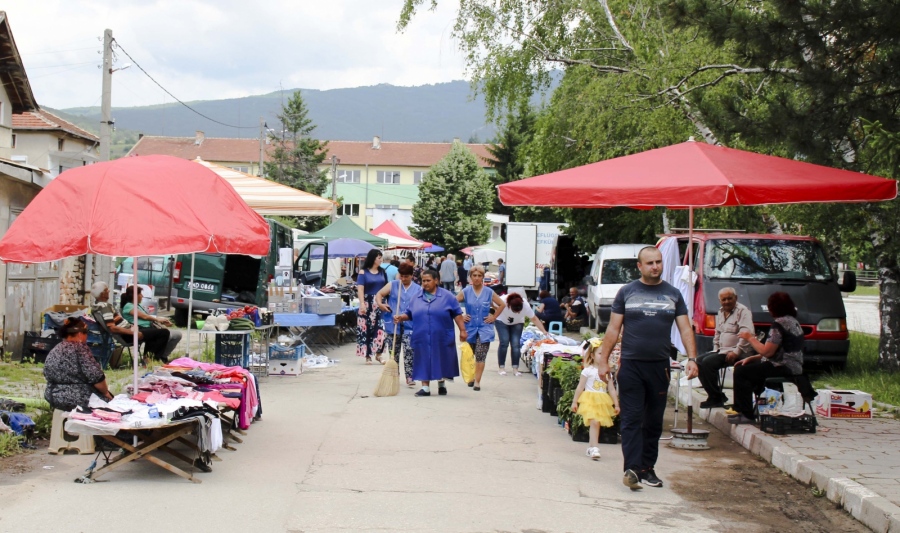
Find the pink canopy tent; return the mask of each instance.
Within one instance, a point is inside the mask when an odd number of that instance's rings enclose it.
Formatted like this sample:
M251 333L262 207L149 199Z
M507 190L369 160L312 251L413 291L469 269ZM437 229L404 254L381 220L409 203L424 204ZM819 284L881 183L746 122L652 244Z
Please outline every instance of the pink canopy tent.
M393 220L386 220L369 232L374 235L386 238L394 237L398 238L399 246L392 246L396 248L408 248L417 249L430 247L431 243L416 239L397 225Z
M153 155L125 158L71 169L64 172L39 193L18 217L0 241L0 260L5 262L36 263L89 254L124 256L162 255L201 252L234 254L267 255L270 245L268 223L248 206L225 180L209 169L195 162L168 156ZM135 390L138 359L134 356ZM132 324L138 324L136 307ZM132 352L137 353L137 339Z

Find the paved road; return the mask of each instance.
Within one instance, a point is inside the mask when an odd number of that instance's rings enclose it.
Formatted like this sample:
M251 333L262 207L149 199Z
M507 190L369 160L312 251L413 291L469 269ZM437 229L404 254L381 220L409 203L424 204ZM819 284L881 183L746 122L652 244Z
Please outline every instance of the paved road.
M0 531L158 531L174 525L193 531L331 532L336 531L515 531L550 532L616 530L621 531L722 531L723 525L700 506L686 502L668 488L633 493L621 484L621 452L619 446L603 446L603 460L594 463L583 456L585 445L570 441L549 416L535 409L535 378L487 375L480 393L454 382L447 397L415 398L406 386L396 398L370 397L382 367L362 365L352 354L353 346L345 346L329 354L344 361L335 367L311 371L298 378L267 378L262 384L264 419L253 425L237 452L220 451L222 458L197 486L149 464L133 464L105 476L106 481L83 486L72 482L91 461L91 456L39 456L51 469L38 469L23 480L0 480ZM658 473L665 479L673 479L678 464L692 468L681 452L662 447Z
M847 325L850 330L876 335L880 334L880 321L877 297L854 296L844 297L844 303L847 315Z

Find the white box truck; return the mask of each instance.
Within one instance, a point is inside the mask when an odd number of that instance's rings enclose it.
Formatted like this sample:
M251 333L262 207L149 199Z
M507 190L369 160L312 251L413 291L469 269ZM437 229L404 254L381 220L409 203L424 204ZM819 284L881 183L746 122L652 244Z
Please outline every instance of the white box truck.
M522 287L531 295L536 294L540 287L541 278L544 274L545 267L549 267L551 279L549 284L552 293L555 282L555 249L557 240L567 227L566 223L511 222L506 225L506 285L510 287Z

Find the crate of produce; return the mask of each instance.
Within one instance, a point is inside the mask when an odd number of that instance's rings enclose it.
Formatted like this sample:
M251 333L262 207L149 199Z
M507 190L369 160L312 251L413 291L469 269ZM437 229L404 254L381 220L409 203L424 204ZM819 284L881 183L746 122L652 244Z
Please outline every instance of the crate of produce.
M243 334L219 334L215 336L215 363L220 365L233 367L238 366L245 368L249 368L249 335Z
M268 352L270 360L298 360L304 356L306 347L305 345L291 346L281 346L277 344L270 344Z
M763 415L760 418L760 429L767 433L778 435L783 435L795 433L816 433L817 421L815 416L805 414L798 417Z
M47 355L62 339L55 335L46 337L42 337L39 332L25 331L23 339L22 360L30 360L36 363L44 363Z

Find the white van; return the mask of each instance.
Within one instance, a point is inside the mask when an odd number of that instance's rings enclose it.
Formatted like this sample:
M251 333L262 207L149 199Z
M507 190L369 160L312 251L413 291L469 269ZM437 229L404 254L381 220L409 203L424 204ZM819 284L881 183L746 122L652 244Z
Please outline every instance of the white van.
M605 330L609 321L612 303L618 291L623 285L639 278L640 274L637 265L637 257L640 250L649 245L643 244L616 244L600 246L596 253L590 273L591 278L587 293L587 304L592 324L599 330Z

